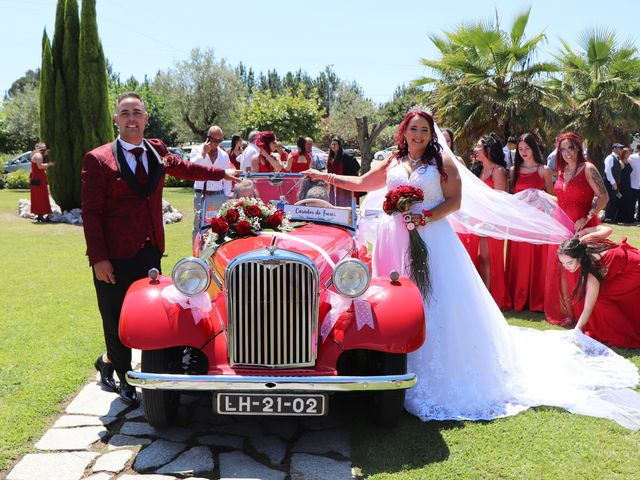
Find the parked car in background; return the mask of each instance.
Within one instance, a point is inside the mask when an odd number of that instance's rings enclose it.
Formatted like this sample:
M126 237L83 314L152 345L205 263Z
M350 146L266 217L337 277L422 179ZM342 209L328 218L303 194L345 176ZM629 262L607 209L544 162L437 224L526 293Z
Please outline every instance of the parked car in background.
M374 160L383 160L393 153L393 151L397 150L396 146L391 146L383 150L379 151L374 154Z
M395 425L403 411L405 390L416 384L416 374L407 371L407 354L419 348L426 337L422 297L415 283L393 271L390 277L372 277L366 248L356 242L356 207L336 207L331 203L332 191L318 185L303 191L305 177L300 174L256 174L250 175L258 199L229 200L220 210L226 220L217 219L205 228L203 243L197 237L193 256L178 261L170 278L153 269L129 288L122 307L119 333L124 345L142 350L140 370L127 372L129 382L142 390L144 413L149 424L160 428L173 423L180 408L180 394L192 391L211 394L213 411L220 415L292 416L326 416L331 395L342 391L362 395L362 412L369 412L368 419L383 426ZM295 222L283 231L270 230L281 225L283 215Z
M184 159L188 159L188 155L186 155L182 148L178 147L167 147L167 149L170 153L174 154L179 155Z
M31 172L31 151L25 152L14 158L6 162L3 167L3 171L6 173L10 173L19 170L23 170L27 173Z

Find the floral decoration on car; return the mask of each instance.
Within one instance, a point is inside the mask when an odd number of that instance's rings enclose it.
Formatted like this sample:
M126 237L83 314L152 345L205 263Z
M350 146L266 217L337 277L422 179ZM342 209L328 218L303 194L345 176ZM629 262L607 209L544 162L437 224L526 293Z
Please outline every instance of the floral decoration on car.
M253 198L230 199L223 204L215 217L211 219L203 234L204 238L204 244L202 251L201 258L208 258L215 250L221 244L232 239L254 235L263 230L269 229L279 231L293 230L289 219L282 210L271 204L265 204L261 199Z

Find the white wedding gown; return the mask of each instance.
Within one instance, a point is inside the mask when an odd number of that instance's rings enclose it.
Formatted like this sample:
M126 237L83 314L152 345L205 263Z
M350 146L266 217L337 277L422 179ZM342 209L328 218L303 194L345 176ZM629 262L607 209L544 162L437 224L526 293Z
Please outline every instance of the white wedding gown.
M575 413L612 419L627 428L640 429L640 395L631 389L639 383L638 371L634 365L605 346L576 331L544 331L509 326L483 283L463 246L447 220L441 219L417 229L428 248L432 291L425 304L427 337L423 347L408 355L408 371L417 373L417 386L407 391L405 406L408 411L423 420L486 420L512 415L534 406L544 405L561 407ZM390 270L397 269L408 277L408 231L400 215L383 215L378 228L373 261L374 275L388 275ZM423 209L431 209L444 200L436 165L421 167L409 176L403 165L391 164L387 172L387 186L389 190L407 184L421 188L425 195L424 201L410 209L418 214Z

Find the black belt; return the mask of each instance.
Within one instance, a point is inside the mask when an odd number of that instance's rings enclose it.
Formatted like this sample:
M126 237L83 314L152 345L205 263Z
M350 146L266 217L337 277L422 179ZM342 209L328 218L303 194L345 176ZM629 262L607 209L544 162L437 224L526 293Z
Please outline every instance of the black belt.
M195 189L195 192L199 193L203 193L203 192L208 195L215 194L219 194L224 193L224 190L218 190L214 191L208 190L204 191L201 189Z

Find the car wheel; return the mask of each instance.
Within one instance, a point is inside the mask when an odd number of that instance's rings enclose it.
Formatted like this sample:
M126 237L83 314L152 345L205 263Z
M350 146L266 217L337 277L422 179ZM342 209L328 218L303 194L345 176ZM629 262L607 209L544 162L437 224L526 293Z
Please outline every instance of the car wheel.
M373 396L372 413L373 419L376 425L387 428L394 427L398 422L403 412L406 389L399 390L391 390L375 392ZM373 365L374 375L390 375L405 374L407 371L407 358L406 354L395 354L383 352L375 352L373 358Z
M148 423L155 427L164 427L172 425L175 419L179 405L179 400L180 392L172 390L162 390L142 389L142 396L145 415ZM141 371L147 373L180 373L181 348L172 348L159 350L142 351L141 362Z

